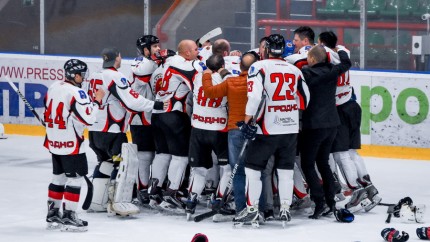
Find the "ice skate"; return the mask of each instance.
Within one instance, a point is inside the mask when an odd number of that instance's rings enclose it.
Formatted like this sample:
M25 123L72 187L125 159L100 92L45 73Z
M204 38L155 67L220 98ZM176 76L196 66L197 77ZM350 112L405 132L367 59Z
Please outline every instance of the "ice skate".
M149 206L150 200L149 196L148 189L142 189L138 191L137 196L138 199L140 204L142 205L140 206Z
M258 208L257 206L248 206L241 211L233 220L233 226L236 228L243 226L245 224L249 224L254 228L258 228L259 226L259 213Z
M379 193L377 189L375 188L373 184L369 184L369 185L365 187L366 192L367 190L368 198L371 202L370 204L364 207L365 212L368 212L378 205L381 202L382 198L377 195Z
M187 215L187 220L190 221L191 219L192 213L194 215L197 204L197 194L193 192L192 192L190 193L189 194L186 203L185 211Z
M289 210L290 206L289 204L290 202L286 200L284 200L282 201L281 202L279 216L279 218L282 223L283 228L285 228L287 223L291 221L291 215Z
M68 210L64 210L63 213L63 218L62 220L64 225L63 226L61 230L63 231L72 232L84 232L88 230L88 222L83 220L79 219L75 211Z
M151 208L156 209L162 202L162 193L161 188L157 186L159 182L158 179L154 178L153 177L150 181L150 185L148 189L149 204L148 204Z
M177 191L176 190L168 189L163 193L163 200L164 200L159 206L163 209L167 211L169 211L177 213L184 213L185 211L185 204L177 197L176 193Z
M213 222L223 222L232 221L235 215L235 209L232 208L233 201L229 201L225 203L221 206L222 201L222 197L216 197L213 193L210 198L210 208L214 210L218 210L218 213L213 216ZM229 200L231 199L226 199Z
M54 230L59 229L63 226L62 221L62 217L59 211L59 208L54 208L54 202L52 201L48 201L48 213L46 219L47 225L46 229L49 230Z
M345 204L345 208L348 209L355 207L360 204L361 201L367 198L368 195L365 189L360 187L354 190L348 203Z
M324 201L320 202L316 202L315 204L316 204L313 215L310 215L309 218L312 219L319 219L322 215L323 214L329 210L329 209L325 203Z

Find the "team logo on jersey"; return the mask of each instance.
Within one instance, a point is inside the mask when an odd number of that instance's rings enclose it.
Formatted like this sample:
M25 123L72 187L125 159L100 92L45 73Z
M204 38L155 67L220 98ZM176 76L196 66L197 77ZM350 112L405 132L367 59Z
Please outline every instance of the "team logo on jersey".
M120 80L124 86L125 85L127 84L127 79L125 78L121 78L121 80Z
M277 116L275 116L274 124L282 126L289 126L296 125L296 123L293 119L289 117L281 118Z
M255 67L253 66L252 65L249 71L249 74L253 74L255 70Z
M203 62L199 62L199 65L202 67L203 71L207 69L207 67Z
M236 75L240 75L240 71L236 70L232 70L232 74Z
M304 50L308 51L309 50L313 47L311 46L305 46L305 49Z
M136 61L143 61L143 56L138 56L140 57L136 57L135 60Z
M81 99L86 99L87 98L86 94L83 90L79 90L78 94L79 93Z

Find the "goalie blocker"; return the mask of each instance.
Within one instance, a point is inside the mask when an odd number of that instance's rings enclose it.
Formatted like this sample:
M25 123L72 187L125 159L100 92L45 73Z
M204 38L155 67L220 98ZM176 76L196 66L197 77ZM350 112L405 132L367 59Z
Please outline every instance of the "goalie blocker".
M96 166L93 177L94 193L92 202L90 208L92 211L99 212L104 212L106 211L112 214L116 214L122 216L126 216L139 213L139 208L135 205L131 203L133 188L137 178L138 166L137 147L135 144L127 143L123 143L121 149L121 161L119 162L118 171L114 179L111 179L111 174L115 173L114 169L115 169L113 162L103 162Z

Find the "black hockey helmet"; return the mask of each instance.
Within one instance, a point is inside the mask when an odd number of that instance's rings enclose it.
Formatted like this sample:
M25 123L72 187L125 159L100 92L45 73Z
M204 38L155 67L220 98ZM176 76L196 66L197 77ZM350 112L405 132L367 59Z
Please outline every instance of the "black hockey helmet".
M71 80L73 80L76 74L80 74L83 78L87 77L88 68L86 63L78 59L69 59L64 65L65 75L66 79Z
M269 50L269 53L275 56L280 56L283 54L285 47L285 41L283 36L279 34L273 34L269 36L268 36L266 40L266 43L265 48Z
M143 36L137 39L136 45L139 51L141 51L142 54L145 47L146 48L149 50L150 50L151 45L159 43L159 38L153 35L143 35Z

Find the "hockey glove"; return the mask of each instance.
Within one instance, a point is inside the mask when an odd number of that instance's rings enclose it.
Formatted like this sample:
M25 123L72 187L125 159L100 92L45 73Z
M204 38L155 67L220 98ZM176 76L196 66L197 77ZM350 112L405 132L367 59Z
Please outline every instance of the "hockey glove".
M335 218L336 216L337 221L342 222L349 223L353 221L354 221L354 216L349 210L345 209L338 209L340 210L335 210L334 212Z
M418 237L422 240L430 240L430 227L420 227L422 228L417 228L416 231Z
M408 233L407 233L403 231L401 232L393 228L386 228L382 230L381 235L384 239L385 241L392 242L404 242L408 241L409 237Z
M402 207L403 204L411 206L413 203L412 199L410 197L406 197L404 198L399 200L399 201L395 207L394 206L394 210L393 214L395 218L396 217L399 218L400 216L400 211Z
M242 134L246 140L247 139L254 140L256 135L257 129L257 127L248 124L243 121L240 121L235 124L239 127L240 131L241 129Z

